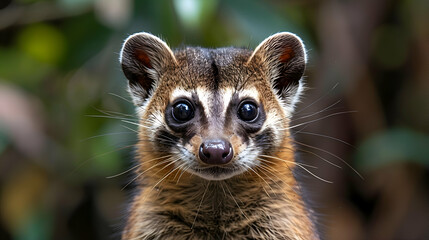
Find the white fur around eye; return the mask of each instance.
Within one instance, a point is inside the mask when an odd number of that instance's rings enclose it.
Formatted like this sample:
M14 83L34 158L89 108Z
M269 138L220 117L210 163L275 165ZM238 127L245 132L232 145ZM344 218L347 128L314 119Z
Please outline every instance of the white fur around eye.
M255 101L259 103L260 101L259 96L259 92L255 87L251 87L253 88L243 89L238 92L240 100L241 99L250 98L255 100Z
M197 88L196 91L199 101L202 105L204 109L205 116L208 118L212 117L211 116L210 109L211 109L210 104L211 103L210 99L212 98L213 92L214 91L210 91L204 88Z
M170 96L170 102L172 102L179 98L181 98L185 97L191 99L192 93L181 88L177 88L173 90Z
M233 92L234 94L234 89L230 88L227 88L220 91L220 92L223 105L221 115L224 116L226 115L226 111L232 98Z

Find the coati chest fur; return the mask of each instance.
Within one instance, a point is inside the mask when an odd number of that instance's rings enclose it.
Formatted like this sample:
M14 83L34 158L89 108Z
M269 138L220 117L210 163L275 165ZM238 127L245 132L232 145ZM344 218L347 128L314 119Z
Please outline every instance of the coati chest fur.
M129 85L129 91L137 108L139 122L137 152L137 166L134 179L137 183L137 192L130 207L127 223L122 235L123 239L318 239L311 213L305 205L292 170L297 164L294 158L294 147L289 130L291 115L303 88L302 78L306 62L305 47L298 36L286 32L278 33L267 38L254 50L231 48L208 49L196 47L187 47L173 51L158 37L143 32L132 35L125 41L121 51L120 62Z

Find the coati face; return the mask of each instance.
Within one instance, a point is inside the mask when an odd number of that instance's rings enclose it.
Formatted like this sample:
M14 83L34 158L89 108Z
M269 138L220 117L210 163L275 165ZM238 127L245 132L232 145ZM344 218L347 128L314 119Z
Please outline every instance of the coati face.
M251 171L261 164L261 157L275 155L289 138L287 129L293 108L303 87L301 78L305 68L306 57L304 47L300 39L291 33L278 33L266 39L253 51L245 49L231 48L209 49L190 47L173 51L160 39L148 33L139 33L131 36L124 42L120 60L124 74L129 79L129 89L140 119L139 138L139 157L144 171L149 172L151 167L155 176L157 171L171 173L175 171L183 171L210 180L222 180Z

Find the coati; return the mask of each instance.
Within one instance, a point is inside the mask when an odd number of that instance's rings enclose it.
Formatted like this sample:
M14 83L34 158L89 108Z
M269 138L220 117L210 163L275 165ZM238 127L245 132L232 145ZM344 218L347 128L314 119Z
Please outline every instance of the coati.
M295 34L283 32L272 35L259 44L254 51L240 48L227 48L209 49L197 47L186 47L173 51L161 39L148 33L143 32L132 35L125 40L120 55L120 61L123 72L128 80L129 91L136 106L139 119L136 174L137 192L132 202L127 222L122 235L123 240L136 239L319 239L311 212L304 203L299 187L293 174L294 167L300 166L294 159L294 144L289 130L291 115L303 89L302 78L306 63L306 52L302 41Z

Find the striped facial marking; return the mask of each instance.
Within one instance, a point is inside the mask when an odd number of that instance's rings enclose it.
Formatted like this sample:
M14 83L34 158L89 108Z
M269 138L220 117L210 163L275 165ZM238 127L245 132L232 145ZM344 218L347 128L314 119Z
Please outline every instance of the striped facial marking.
M254 86L238 90L232 87L210 91L203 87L187 90L180 88L174 89L170 95L168 103L164 113L164 118L167 129L157 130L158 141L162 142L163 138L165 144L170 145L169 151L180 156L177 165L185 165L190 172L204 178L214 180L225 179L247 171L251 167L259 164L258 156L271 148L270 142L274 140L273 132L266 125L266 113L258 91ZM231 145L231 150L223 149L233 153L232 159L226 163L219 161L207 161L207 155L210 159L210 153L216 154L219 149L204 149L206 141L217 141L218 139ZM202 155L202 149L209 153Z

